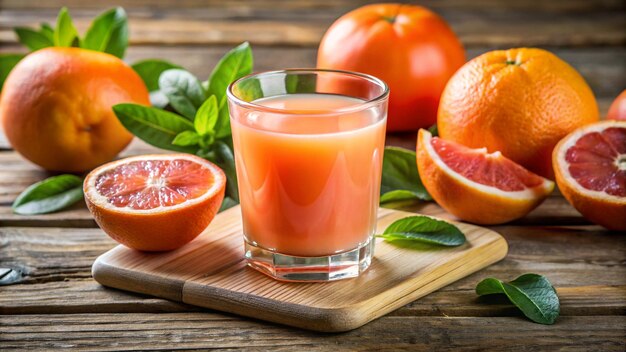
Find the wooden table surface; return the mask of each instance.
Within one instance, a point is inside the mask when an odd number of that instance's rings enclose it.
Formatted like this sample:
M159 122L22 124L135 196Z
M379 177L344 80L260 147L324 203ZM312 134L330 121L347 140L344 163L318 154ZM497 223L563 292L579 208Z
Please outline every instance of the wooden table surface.
M248 319L102 287L91 278L90 267L96 257L116 245L97 227L83 204L58 213L38 216L13 215L9 205L26 186L49 175L21 158L0 138L0 267L13 270L0 271L1 281L12 284L0 287L0 350L79 348L83 350L229 349L262 350L498 350L505 351L565 350L626 351L626 234L606 231L587 222L557 193L527 217L511 224L492 227L506 238L511 248L506 259L406 306L359 329L343 334L321 334ZM131 46L126 61L157 57L168 59L185 67L201 77L207 77L219 57L232 46L244 40L252 42L257 70L315 66L316 47L323 33L333 20L361 3L350 0L304 0L286 1L120 0L130 15ZM626 86L626 5L622 0L509 1L483 0L419 1L447 19L466 46L469 58L492 49L519 46L538 46L551 50L577 68L588 81L596 95L603 115L614 97ZM561 300L561 316L555 325L547 326L530 322L508 303L479 300L474 292L475 285L488 275L509 280L529 271L545 275L556 287ZM0 52L22 52L10 28L17 25L35 25L41 21L53 22L60 6L68 5L80 31L84 31L89 19L110 5L100 1L68 0L0 0ZM404 209L445 217L451 217L434 203L421 203ZM414 134L388 136L389 143L414 148ZM136 141L123 155L142 153L153 149Z

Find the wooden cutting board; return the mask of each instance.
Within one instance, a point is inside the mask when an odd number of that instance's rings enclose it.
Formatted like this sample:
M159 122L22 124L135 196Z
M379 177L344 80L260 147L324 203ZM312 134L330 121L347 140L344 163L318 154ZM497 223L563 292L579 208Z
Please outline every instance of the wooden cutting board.
M102 255L94 262L92 270L94 279L103 285L255 318L318 331L334 332L351 330L504 258L508 249L506 241L497 233L489 229L462 223L455 224L466 234L468 242L462 246L452 248L422 247L409 249L398 247L377 238L375 254L371 268L358 278L326 283L290 283L276 281L246 266L243 256L243 241L239 205L218 215L203 234L187 245L175 251L160 253L139 252L120 245ZM381 232L396 219L416 214L380 208L377 234Z

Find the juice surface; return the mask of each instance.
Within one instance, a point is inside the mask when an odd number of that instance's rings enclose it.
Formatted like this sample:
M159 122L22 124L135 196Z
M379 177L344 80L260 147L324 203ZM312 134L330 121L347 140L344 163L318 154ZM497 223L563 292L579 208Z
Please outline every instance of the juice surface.
M234 143L244 230L247 240L267 249L294 256L324 256L353 249L368 241L375 228L378 203L386 120L377 115L378 110L371 109L333 115L315 116L321 112L353 107L363 102L357 99L343 96L318 94L293 94L260 99L254 102L263 106L282 109L293 115L256 111L234 115L231 121Z

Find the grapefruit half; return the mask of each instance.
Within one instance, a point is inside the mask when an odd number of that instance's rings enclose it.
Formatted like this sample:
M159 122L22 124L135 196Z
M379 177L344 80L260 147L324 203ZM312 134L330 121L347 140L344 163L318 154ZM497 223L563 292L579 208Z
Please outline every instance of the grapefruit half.
M210 223L219 209L224 196L226 179L222 170L207 160L189 154L164 154L162 155L144 155L118 160L101 166L89 173L84 182L84 192L87 205L99 226L113 239L128 247L145 251L162 251L175 249L189 242L199 235Z
M609 229L626 231L626 121L604 121L582 127L574 131L559 142L553 152L553 164L557 183L564 197L584 216L591 221Z

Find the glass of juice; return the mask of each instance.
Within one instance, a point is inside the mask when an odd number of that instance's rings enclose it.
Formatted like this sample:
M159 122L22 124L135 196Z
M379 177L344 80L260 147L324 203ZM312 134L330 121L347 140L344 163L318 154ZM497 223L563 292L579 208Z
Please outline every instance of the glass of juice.
M327 281L356 277L370 266L374 250L374 234L377 217L389 89L382 80L365 74L332 70L299 69L252 74L232 83L227 92L229 104L245 244L245 255L248 265L276 279L290 281Z

